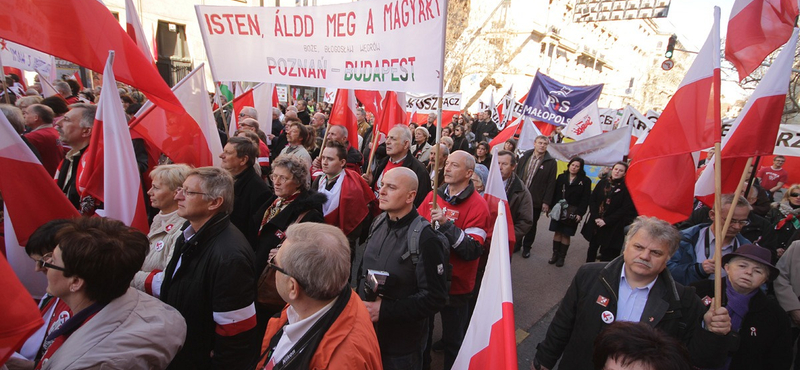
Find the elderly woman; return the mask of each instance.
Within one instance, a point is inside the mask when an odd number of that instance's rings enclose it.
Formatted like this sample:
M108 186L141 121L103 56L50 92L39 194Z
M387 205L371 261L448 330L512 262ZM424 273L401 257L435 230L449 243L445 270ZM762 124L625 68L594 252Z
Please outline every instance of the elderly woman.
M151 206L160 212L154 216L148 236L150 249L140 270L131 282L131 286L139 290L158 297L160 296L160 284L163 280L163 274L158 274L165 270L173 254L176 241L181 234L181 228L187 220L177 215L178 205L174 198L177 194L177 190L183 183L191 168L184 164L169 164L155 167L150 174L152 185L148 192L150 199Z
M569 161L567 170L556 178L554 195L551 204L555 204L562 200L566 201L567 212L565 218L558 220L551 220L549 230L554 231L553 246L553 254L548 263L561 268L564 264L565 258L570 245L570 238L575 235L577 227L588 207L591 194L591 181L586 175L584 169L584 160L579 157L574 157Z
M424 164L428 162L430 158L430 151L432 147L428 142L429 134L428 130L423 127L418 127L413 130L414 136L414 143L411 147L411 152L414 157Z
M272 173L270 177L274 185L274 196L261 206L254 220L258 226L258 237L256 247L256 270L259 274L263 273L268 264L269 260L277 251L284 239L286 229L294 223L309 222L324 222L322 207L326 200L326 196L310 190L310 178L309 169L306 163L298 157L289 155L280 155L272 164ZM282 309L284 305L268 306L261 304L257 304L257 333L264 333L269 318Z
M313 141L313 137L306 126L299 122L292 121L286 125L286 136L288 144L280 153L280 155L292 155L300 158L306 162L308 168L310 168L312 161L311 157L306 147L309 141Z
M48 336L46 340L54 340L35 369L84 369L93 368L124 369L164 369L182 346L186 335L186 323L179 312L155 298L129 287L130 282L144 261L148 250L148 242L146 236L119 221L98 217L75 219L61 229L57 235L58 245L50 256L43 257L40 264L47 269L48 293L63 300L74 313L63 325Z
M625 176L628 166L625 162L618 162L612 168L608 176L598 182L591 196L589 206L590 212L588 220L584 224L581 233L589 242L586 262L594 262L597 258L598 249L600 253L600 261L610 261L620 255L624 241L625 229L638 215L625 182Z
M725 368L730 370L745 369L749 370L764 369L788 369L792 362L791 335L790 319L778 303L768 297L761 289L766 282L776 280L780 271L770 263L771 254L769 250L753 244L746 244L721 258L727 276L723 280L721 302L722 306L728 310L731 322L731 330L739 333L739 347L730 352ZM709 307L714 296L714 280L707 279L692 284L697 288L696 293Z

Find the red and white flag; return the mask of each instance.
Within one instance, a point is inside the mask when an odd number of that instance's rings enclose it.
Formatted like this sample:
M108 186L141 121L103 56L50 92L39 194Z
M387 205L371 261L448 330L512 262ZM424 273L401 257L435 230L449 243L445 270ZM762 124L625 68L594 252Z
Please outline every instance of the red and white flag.
M265 83L260 83L234 98L233 103L233 115L237 117L243 108L248 106L255 108L258 113L258 120L260 129L266 133L271 133L272 127L272 109L277 98L274 94L275 84Z
M354 95L361 103L366 112L372 113L376 121L381 115L382 99L385 91L366 90L354 90Z
M13 220L14 232L20 245L25 245L29 237L38 227L51 220L78 217L79 213L67 198L30 149L13 128L5 116L0 113L0 192L3 196L7 212L5 216Z
M174 93L178 98L185 109L180 113L169 111L148 102L139 111L129 125L131 129L160 150L175 163L183 163L198 167L219 165L222 148L216 124L208 100L208 94L205 83L204 64L201 64L177 84L173 88Z
M376 200L375 194L363 178L355 171L348 169L344 169L342 173L336 178L336 183L330 191L321 186L327 184L327 177L323 175L320 181L320 192L328 196L328 200L323 206L323 211L325 223L338 227L347 235L351 233L366 217L370 212L372 206Z
M602 134L603 132L600 124L599 111L597 101L594 101L576 114L569 122L562 132L563 136L573 139L577 141Z
M483 196L486 201L490 211L490 222L494 223L495 219L498 217L497 208L497 204L502 203L505 210L505 214L507 227L507 238L509 242L509 247L510 253L513 253L513 248L516 241L514 229L514 224L510 210L504 183L499 167L497 157L498 150L493 150L491 162ZM491 239L494 231L490 229L486 239Z
M0 322L0 364L4 364L13 353L22 346L25 341L44 324L40 311L33 299L17 278L4 256L0 255L0 284L3 288L3 318Z
M81 160L84 169L76 180L82 197L88 195L104 203L103 216L118 220L147 234L149 229L138 167L125 114L117 92L113 69L114 52L110 51L103 77L103 85L93 127L89 145Z
M141 52L137 46L120 26L119 22L101 1L70 0L0 0L0 9L8 10L13 9L13 16L6 17L0 24L0 38L7 39L51 55L64 59L98 72L103 71L108 50L116 50L117 58L114 69L117 80L137 88L146 94L148 98L165 109L180 111L181 105L158 72L150 59ZM65 18L70 20L69 30L65 31L63 26Z
M760 82L722 141L721 157L721 169L722 179L721 193L733 193L738 185L748 157L772 155L774 149L774 145L780 126L786 95L788 91L798 34L796 27L789 40ZM709 160L695 186L695 196L706 205L712 205L715 198L714 161ZM754 140L755 135L758 139Z
M508 231L506 202L501 202L495 207L489 207L497 212L492 241L485 272L481 285L483 289L479 292L476 305L462 345L453 365L452 369L457 370L499 369L514 370L518 368L511 278L509 252L504 246L508 243Z
M626 177L626 181L637 210L641 215L654 216L672 223L679 222L688 218L691 213L695 179L695 163L691 153L708 148L719 138L720 123L719 102L720 66L719 8L715 7L713 27L709 36L689 70L659 119L659 124L654 126L634 158ZM669 174L669 181L665 181L665 174Z
M377 126L377 131L388 136L388 133L391 128L398 124L405 124L407 117L405 109L406 101L406 96L404 92L387 91L381 103L381 107L380 116L376 116L375 128Z
M329 124L343 126L348 130L348 140L351 147L358 148L358 125L355 113L357 108L357 103L355 91L351 89L338 89L336 96L330 115Z
M740 81L749 75L758 67L767 56L787 41L792 33L798 13L798 0L736 0L733 5L728 26L725 51L725 57L734 65L738 72Z
M133 0L125 0L126 24L126 31L143 54L151 60L155 64L157 60L154 57L151 52L150 46L148 45L147 38L144 33L142 25L139 19L139 15L134 5Z

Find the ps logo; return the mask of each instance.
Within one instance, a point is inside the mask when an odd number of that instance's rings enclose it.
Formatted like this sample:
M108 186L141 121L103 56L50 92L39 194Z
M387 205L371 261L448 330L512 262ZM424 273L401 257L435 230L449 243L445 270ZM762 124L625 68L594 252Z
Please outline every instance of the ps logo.
M567 113L570 108L571 103L567 100L559 101L559 99L552 94L548 96L547 103L544 105L547 107L552 106L555 111L562 113Z

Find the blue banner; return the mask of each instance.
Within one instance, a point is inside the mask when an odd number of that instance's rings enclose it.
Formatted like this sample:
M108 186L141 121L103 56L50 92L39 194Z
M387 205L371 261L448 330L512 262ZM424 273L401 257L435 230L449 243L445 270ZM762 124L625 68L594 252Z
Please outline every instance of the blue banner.
M561 83L537 71L526 100L523 107L523 114L537 121L543 121L558 126L565 126L574 115L599 98L604 84L585 86L572 86Z

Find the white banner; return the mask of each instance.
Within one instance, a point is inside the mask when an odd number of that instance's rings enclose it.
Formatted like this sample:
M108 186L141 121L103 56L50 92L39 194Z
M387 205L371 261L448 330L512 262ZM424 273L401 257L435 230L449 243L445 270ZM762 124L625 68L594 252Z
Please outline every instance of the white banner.
M215 80L249 81L353 89L408 91L423 93L438 93L441 82L444 51L440 47L444 33L443 2L436 0L417 1L371 0L332 5L308 7L269 7L195 6L206 50Z
M657 121L659 114L648 110L649 116L644 115L633 107L628 105L623 110L622 116L618 127L632 126L632 136L643 140L654 126Z
M584 159L587 165L606 166L610 166L619 161L623 160L623 157L627 155L629 151L631 132L632 127L628 126L579 141L574 142L548 145L547 151L556 159L567 162L573 157L578 156Z
M774 151L773 155L780 155L796 157L800 157L800 125L792 124L781 124L776 140ZM731 125L723 123L722 130L723 135L727 135Z
M51 70L55 68L53 64L53 58L49 55L27 47L0 38L0 58L2 58L2 62L5 67L17 68L31 72L38 71L48 77L51 77ZM23 76L18 77L23 78Z
M433 94L416 94L406 93L407 103L406 111L422 114L436 113L438 106L438 97ZM445 93L442 103L442 111L460 111L462 94L460 93Z
M607 132L613 130L618 124L622 117L622 109L606 108L599 108L600 121L600 125L603 132Z

